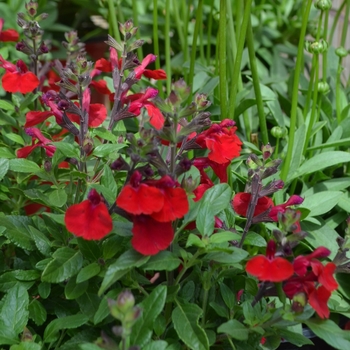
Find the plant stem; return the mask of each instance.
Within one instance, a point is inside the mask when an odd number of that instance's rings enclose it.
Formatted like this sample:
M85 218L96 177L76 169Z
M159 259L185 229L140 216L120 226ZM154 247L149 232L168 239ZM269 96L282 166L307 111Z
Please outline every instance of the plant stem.
M347 0L344 0L340 7L338 9L335 16L334 15L334 20L331 29L330 34L328 38L328 42L331 43L333 42L333 39L336 27L339 22L339 18L346 4Z
M171 11L170 4L170 0L166 0L166 4L165 25L165 69L167 77L166 84L167 90L167 94L169 95L171 91L171 66L170 45L170 15Z
M192 97L193 87L194 71L196 58L196 54L197 44L199 32L199 28L202 24L203 23L199 21L201 18L201 13L203 9L203 0L198 0L197 15L195 23L195 27L193 37L191 52L190 65L188 83L191 89L191 93L189 95L188 101L190 104Z
M158 26L158 7L157 0L153 0L153 33L154 53L158 58L155 62L155 65L156 69L160 69L159 48ZM157 85L160 98L164 98L164 93L162 87L162 82L159 80L157 80Z
M219 58L218 62L219 70L219 80L220 102L220 116L221 120L227 118L227 84L226 63L227 59L226 50L226 20L227 16L226 5L226 0L220 0L220 10L219 33Z
M303 18L298 47L298 51L295 70L293 83L292 98L291 108L290 123L289 137L286 157L283 164L281 172L281 180L286 181L289 171L290 164L291 162L294 142L297 117L298 98L299 92L299 82L301 70L301 64L303 60L305 36L308 22L308 19L312 3L312 0L304 0L302 8Z
M115 9L113 0L108 0L109 19L110 29L111 33L116 40L116 41L120 42L121 40L119 31L118 26L116 15L116 11Z
M252 75L256 101L257 103L257 107L259 119L260 130L263 144L266 145L269 143L267 127L266 120L261 92L260 87L260 81L258 73L254 45L254 39L252 27L250 18L249 17L247 32L247 43L249 55L250 65Z
M204 329L205 323L205 319L207 307L208 301L209 291L206 287L204 290L202 306L203 315L201 320L201 324Z
M235 120L234 111L240 75L241 64L246 34L248 23L250 16L251 6L252 0L246 0L241 28L239 33L239 37L237 45L237 51L236 58L234 64L234 75L231 84L231 92L229 102L229 109L232 114L232 119Z
M211 9L209 16L208 24L207 39L207 58L206 56L207 63L206 63L208 67L210 65L211 49L211 40L212 32L213 16L214 4L214 0L210 0L210 4L209 5Z
M137 0L133 0L132 5L133 13L133 17L134 25L139 28L139 24L138 17L139 17L138 10ZM137 49L137 51L139 60L142 61L143 59L143 51L142 46ZM136 37L139 41L140 37L140 29L138 29L138 31L136 33Z

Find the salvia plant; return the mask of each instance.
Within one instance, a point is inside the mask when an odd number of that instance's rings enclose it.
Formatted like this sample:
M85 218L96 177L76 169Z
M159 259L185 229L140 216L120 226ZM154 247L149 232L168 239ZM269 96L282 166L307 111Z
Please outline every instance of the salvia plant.
M276 349L284 341L300 346L313 343L303 332L305 326L339 350L350 346L350 333L337 325L337 315L348 315L349 309L335 274L349 270L346 235L329 244L317 244L317 233L309 234L302 224L309 211L302 196L292 193L276 205L272 197L286 189L278 153L268 142L259 148L244 140L234 120L224 116L216 122L208 110L213 101L204 93L194 93L184 79L172 82L169 95L160 98L159 81L167 80L167 72L150 67L158 58L152 53L139 60L137 54L143 43L132 20L119 24L121 39L107 36L108 55L93 62L88 60L84 46L75 31L67 32L63 44L66 60L50 59L51 44L43 39L42 25L49 15L38 12L38 3L30 0L17 18L20 34L0 19L0 42L15 42L16 55L10 50L0 50L1 85L7 94L0 102L1 117L0 178L1 211L0 216L0 293L0 343L3 349L19 350L62 349L168 350L187 349ZM328 44L322 38L306 45L313 55L323 53ZM106 104L92 102L96 91L104 96ZM283 128L275 127L273 133L278 140L285 134ZM328 1L318 1L317 5L323 12ZM246 183L243 191L237 191L236 182Z

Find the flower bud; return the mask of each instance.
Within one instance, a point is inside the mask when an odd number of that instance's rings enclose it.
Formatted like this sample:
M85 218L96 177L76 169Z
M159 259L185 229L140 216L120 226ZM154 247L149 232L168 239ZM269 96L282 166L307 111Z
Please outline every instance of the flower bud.
M322 11L326 11L332 8L332 4L331 0L317 0L314 4L315 8L316 8Z
M28 13L31 17L34 17L36 15L38 7L38 3L34 1L30 0L29 3L25 3L25 7Z
M130 290L126 290L122 292L118 295L118 297L116 303L120 311L125 312L133 308L135 304L135 300L133 295Z
M253 169L257 169L260 166L262 166L262 163L260 159L253 153L252 154L251 153L247 159L246 163L249 168L255 170Z
M85 138L83 142L83 149L85 153L85 154L89 155L91 152L93 148L93 139L89 136L85 137Z
M318 92L323 94L327 94L330 90L330 87L328 83L326 82L321 81L319 82L318 83Z
M305 47L307 51L313 54L319 54L324 52L327 51L328 47L328 43L323 39L318 40L320 41L309 42L309 41L306 42Z
M343 47L342 46L338 47L335 51L336 55L341 58L346 57L348 55L348 51Z
M261 149L262 151L263 159L266 160L270 158L274 150L274 148L268 143L267 145L263 145Z
M271 135L278 139L281 138L285 137L287 134L287 129L284 127L274 126L271 130Z
M296 313L302 313L307 302L307 299L305 293L298 293L293 296L292 310Z
M52 164L49 160L45 160L44 165L44 167L45 171L49 173L50 172L52 168Z
M189 95L191 90L190 89L187 85L183 78L173 83L173 84L172 88L175 92L180 98L181 100L185 100L187 99Z
M195 98L195 102L197 107L198 112L199 111L203 110L207 108L211 105L211 103L208 99L207 101L207 95L205 94L197 94Z

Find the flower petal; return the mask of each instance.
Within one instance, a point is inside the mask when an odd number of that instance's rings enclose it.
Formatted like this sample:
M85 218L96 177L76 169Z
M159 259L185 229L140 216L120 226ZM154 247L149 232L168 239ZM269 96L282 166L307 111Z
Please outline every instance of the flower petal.
M50 111L31 111L26 114L26 122L24 126L25 128L34 126L44 121L48 118L54 114Z
M23 95L32 91L39 85L39 81L37 77L33 73L29 72L22 74L18 72L10 73L12 72L6 72L2 79L3 89L4 87L5 91L14 93L17 92L21 92Z
M327 302L331 295L331 292L327 290L324 286L320 286L320 287L311 292L308 296L309 296L309 303L315 311L316 311L320 318L324 319L325 318L329 318L330 312L328 308Z
M89 127L97 127L101 125L103 123L107 116L107 111L106 107L102 104L98 103L94 104L91 104L89 110L89 121L88 123Z
M144 255L156 255L159 251L167 249L173 240L174 234L171 222L159 222L154 220L148 216L142 215L140 216L135 216L133 221L134 225L132 230L133 236L131 243L135 250Z
M152 103L148 103L144 105L147 110L148 114L150 118L150 123L156 130L160 130L163 127L165 119L163 115L159 109L154 105Z

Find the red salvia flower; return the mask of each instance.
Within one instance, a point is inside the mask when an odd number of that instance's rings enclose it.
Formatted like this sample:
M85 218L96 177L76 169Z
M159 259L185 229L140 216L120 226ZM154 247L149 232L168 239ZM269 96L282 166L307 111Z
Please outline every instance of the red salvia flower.
M213 170L216 175L219 179L221 184L222 183L227 183L228 176L227 175L227 169L230 164L230 162L224 163L217 163L211 160L207 157L199 157L195 159L194 158L193 164L196 168L200 170L202 176L202 170L210 166Z
M211 125L209 129L204 131L196 137L196 142L200 147L205 148L209 150L208 158L214 162L221 164L226 163L239 156L242 144L242 143L238 137L235 133L236 129L234 121L228 119L224 119L220 124L215 124Z
M128 184L124 186L117 199L116 204L122 209L130 213L135 215L146 214L148 215L161 210L163 206L164 202L164 197L162 193L158 188L141 183L142 176L140 172L135 171L132 175Z
M145 69L148 65L156 60L157 56L156 56L152 54L148 54L143 60L139 66L134 69L136 79L141 79L142 75L146 76L148 78L158 80L162 80L166 79L166 75L165 71L161 69L151 70Z
M34 126L44 121L48 118L54 114L50 111L31 111L26 114L26 122L24 126L26 128Z
M32 136L32 145L28 146L24 146L24 147L17 150L17 157L20 158L27 158L32 151L36 148L38 147L42 147L45 149L47 157L51 157L55 154L56 147L50 143L52 143L52 141L44 137L40 130L36 128L26 128L25 131L28 135Z
M308 295L309 299L309 303L312 307L322 319L329 318L330 312L327 304L329 299L332 293L323 286L321 286L316 289L315 287Z
M246 217L248 208L251 198L251 193L241 192L235 195L232 202L233 207L235 211L238 215ZM273 207L274 204L271 198L265 196L258 199L253 216L259 215L260 214Z
M155 220L151 217L146 215L141 215L137 216L134 216L133 223L133 230L132 228L133 237L131 241L133 248L140 253L144 255L156 255L159 251L167 249L171 243L174 237L174 233L171 222L160 222Z
M289 261L281 257L275 257L276 247L276 243L272 240L270 240L267 245L266 256L262 255L256 256L249 260L246 266L246 271L250 274L256 277L262 281L281 282L286 280L293 275L294 271L293 266Z
M39 80L33 72L29 72L27 67L22 60L18 60L15 65L7 61L0 55L0 67L4 68L6 71L2 78L2 84L5 91L13 93L19 92L25 94L30 92L37 88L39 84Z
M19 37L19 33L16 30L12 29L2 30L4 23L4 19L2 18L0 18L0 42L14 42L18 41Z
M129 112L137 116L141 113L141 108L145 107L150 117L150 123L155 129L159 130L163 127L165 118L157 107L153 103L147 100L157 96L158 90L151 88L147 88L144 93L135 94L126 96L123 98L123 102L126 103L131 102L128 109Z
M101 239L111 232L113 227L112 220L107 207L102 200L102 198L94 188L89 192L87 200L71 206L66 211L64 220L68 231L79 237L82 237L87 240L97 240Z
M286 208L294 205L298 205L302 203L304 200L303 198L297 195L292 195L287 201L287 202L273 207L269 213L269 215L273 220L274 221L278 221L278 216L277 218L278 213L284 213L286 210Z

